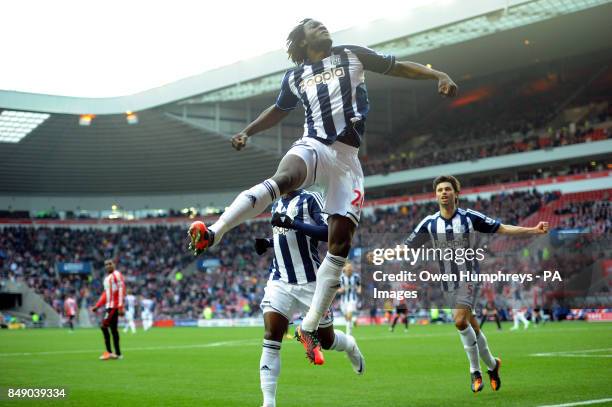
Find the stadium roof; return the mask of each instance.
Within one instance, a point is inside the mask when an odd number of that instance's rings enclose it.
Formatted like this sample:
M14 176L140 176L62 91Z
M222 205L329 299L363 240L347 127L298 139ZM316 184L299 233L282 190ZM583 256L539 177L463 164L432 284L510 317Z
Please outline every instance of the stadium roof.
M253 184L272 174L282 153L300 133L302 117L295 112L282 124L240 153L232 153L227 138L273 101L279 84L278 73L289 66L284 51L279 51L132 96L101 99L89 99L27 94L15 92L0 92L0 111L25 111L51 114L17 143L0 142L0 194L26 194L43 195L60 194L93 195L112 194L135 195L237 190ZM452 3L445 11L425 9L403 21L387 22L334 34L335 43L348 42L372 46L449 71L458 80L512 69L544 61L609 49L612 30L608 16L612 14L612 2L599 0L569 1L557 0L513 1L481 0ZM408 122L407 110L415 103L414 92L436 96L431 83L385 78L374 74L367 79L372 103L367 136L371 141L389 132L392 120ZM137 112L139 124L127 125L125 111ZM79 114L95 114L89 126L79 126Z
M472 0L453 2L443 7L436 3L416 10L405 18L394 20L383 20L369 24L367 28L357 27L333 34L336 44L351 43L372 46L381 51L393 53L400 57L406 57L427 51L552 19L610 3L610 0ZM93 114L118 114L127 111L140 111L195 96L200 95L199 101L224 101L249 97L277 88L282 71L291 66L283 49L259 57L214 70L164 86L128 96L108 98L78 98L5 91L0 91L0 107L22 110L30 110L50 113ZM563 47L573 45L564 41Z

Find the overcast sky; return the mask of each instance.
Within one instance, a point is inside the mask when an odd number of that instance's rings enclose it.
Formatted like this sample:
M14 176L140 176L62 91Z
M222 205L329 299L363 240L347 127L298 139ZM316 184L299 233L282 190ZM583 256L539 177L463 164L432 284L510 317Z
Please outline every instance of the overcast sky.
M408 14L410 10L433 0L342 1L310 0L306 2L270 1L190 1L184 0L162 1L128 1L9 0L0 4L0 89L80 97L106 97L128 95L156 87L221 66L283 48L286 36L293 26L304 17L312 17L324 22L332 33L355 26L367 26L368 22L383 18L399 18Z

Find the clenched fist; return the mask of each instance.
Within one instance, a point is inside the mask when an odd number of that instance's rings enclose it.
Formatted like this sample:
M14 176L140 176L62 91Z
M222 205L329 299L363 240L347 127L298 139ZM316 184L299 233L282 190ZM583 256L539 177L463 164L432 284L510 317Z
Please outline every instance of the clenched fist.
M540 221L536 227L534 227L534 232L537 234L544 234L548 232L549 228L549 224L548 222L544 222L542 221L541 223Z
M445 75L439 79L438 86L438 93L445 97L454 97L457 92L457 86L454 82L448 75Z
M241 132L232 137L231 140L232 147L238 151L245 147L249 136L245 133Z

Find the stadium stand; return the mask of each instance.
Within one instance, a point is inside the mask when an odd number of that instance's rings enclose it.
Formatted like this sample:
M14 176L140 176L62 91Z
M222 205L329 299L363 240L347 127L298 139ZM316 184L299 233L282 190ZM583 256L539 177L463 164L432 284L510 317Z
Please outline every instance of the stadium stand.
M554 129L552 127L535 129L531 123L523 123L519 129L513 130L510 125L503 130L491 128L486 125L481 125L481 129L477 131L478 137L474 137L474 130L470 129L468 133L462 134L455 130L450 136L432 135L432 147L423 147L419 149L413 149L405 153L396 148L383 159L369 158L364 164L364 171L365 175L382 174L403 170L460 161L467 161L490 157L589 142L610 139L612 135L612 113L606 105L606 110L598 115L577 125L574 123L567 126ZM439 148L444 145L444 149Z
M612 112L608 96L612 87L612 71L609 63L569 67L562 64L552 65L538 64L530 69L499 74L464 82L462 86L462 96L448 105L437 101L424 110L423 117L410 124L405 131L390 135L377 143L370 143L364 169L366 174L378 174L451 162L474 160L489 157L607 139L610 135Z
M550 223L551 228L573 229L578 228L587 228L592 232L601 234L608 233L612 230L612 208L609 202L610 196L612 189L574 193L563 195L557 200L544 207L539 211L531 216L524 219L522 223L530 223L542 221L546 221Z
M156 318L198 318L205 307L211 306L215 317L234 318L255 315L267 279L271 253L258 257L253 251L253 238L269 236L271 230L267 220L263 219L243 225L226 235L224 244L211 250L204 258L218 260L212 266L194 265L192 255L187 252L184 226L160 225L142 225L103 230L89 227L85 224L83 229L64 227L41 227L5 226L0 237L0 278L25 282L45 298L56 310L61 311L65 294L75 291L81 305L90 305L94 303L101 290L102 266L104 258L113 257L124 274L131 290L136 294L152 295L157 301ZM546 219L555 227L589 226L606 233L610 233L610 206L606 199L612 190L562 195L558 192L542 193L535 190L496 194L487 199L481 198L461 204L494 216L512 224L530 224ZM356 247L368 244L360 240L377 233L389 236L405 235L422 218L438 209L433 201L413 204L373 209L370 215L364 216L356 242ZM96 272L92 275L64 275L57 272L57 263L91 261ZM569 215L572 223L565 220Z

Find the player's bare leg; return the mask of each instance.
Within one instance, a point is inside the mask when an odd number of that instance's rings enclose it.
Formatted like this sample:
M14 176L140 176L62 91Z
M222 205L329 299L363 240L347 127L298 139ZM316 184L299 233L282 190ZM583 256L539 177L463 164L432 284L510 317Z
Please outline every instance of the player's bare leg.
M193 223L189 230L189 235L191 239L190 249L198 254L207 248L218 244L225 233L242 223L259 215L274 201L282 195L297 189L304 184L307 174L306 163L297 155L290 154L283 157L274 176L240 193L216 222L207 229L201 222L197 223L202 230L197 229Z
M470 324L476 333L478 350L481 359L487 367L491 386L494 391L498 391L501 386L501 380L499 375L499 371L501 366L501 359L494 357L489 349L488 342L486 337L478 324L476 317L472 314L470 320Z
M333 326L323 328L319 328L317 332L322 348L326 350L335 350L339 352L346 352L355 373L359 375L363 375L365 371L365 360L358 347L355 339L353 336L346 334L339 330L335 330Z
M329 308L340 285L339 278L347 258L356 226L348 217L335 214L328 218L329 232L328 253L318 269L315 292L310 308L301 325L296 330L298 337L304 346L311 362L318 364L316 359L321 352L317 336L315 332L323 315Z
M480 369L478 343L476 332L471 323L473 317L471 309L472 308L459 304L454 311L454 317L455 325L458 331L470 364L471 384L471 388L473 392L480 392L483 387L482 377Z
M280 352L283 335L287 330L289 322L284 316L276 312L266 312L264 315L264 323L265 331L260 362L260 383L263 396L263 407L276 407L275 401L278 378L280 374L281 363L280 360Z

